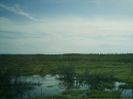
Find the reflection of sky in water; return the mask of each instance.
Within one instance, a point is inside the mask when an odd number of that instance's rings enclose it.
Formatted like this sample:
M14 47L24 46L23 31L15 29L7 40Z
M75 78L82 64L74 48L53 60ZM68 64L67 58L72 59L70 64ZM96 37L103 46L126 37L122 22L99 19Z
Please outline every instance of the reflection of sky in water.
M120 85L125 85L125 83L121 82L115 82L115 88L112 89L114 90L118 90Z
M121 97L130 97L128 96L133 97L132 89L124 89L121 94ZM120 90L121 92L121 89L119 89L120 84L121 85L125 85L125 83L121 82L115 82L115 88L112 89L115 90Z
M28 98L29 96L34 97L45 96L59 94L65 90L66 89L59 88L59 85L60 81L55 78L59 76L57 75L53 76L49 75L47 75L44 77L42 77L38 75L32 75L34 76L20 77L19 80L24 81L35 83L39 83L43 84L39 86L37 84L34 89L29 91L25 93L24 98Z
M133 98L133 94L132 89L126 89L122 91L121 97L129 97L129 96Z
M132 89L124 89L121 94L121 97L133 97L133 94ZM107 89L105 88L106 91L118 91L119 90L121 92L122 89L119 89L119 86L121 85L125 85L125 83L123 82L115 82L115 87L114 88L110 90L111 89Z
M33 97L47 96L52 95L59 94L65 90L66 89L62 86L58 86L60 85L58 84L62 82L56 79L56 78L60 77L57 75L53 76L49 75L47 75L43 77L42 77L38 75L32 75L34 76L20 77L19 76L19 80L24 81L35 83L41 83L41 85L40 86L36 85L35 88L25 93L26 94L22 97L25 98L29 98L30 96ZM124 97L133 97L132 89L125 89L124 91L123 89L121 96ZM110 90L111 89L104 89L107 91L116 91L120 90L119 87L119 85L125 85L125 83L121 82L115 82L115 86L114 88ZM85 90L89 87L86 85L82 85L84 86L80 86L81 91L82 90Z

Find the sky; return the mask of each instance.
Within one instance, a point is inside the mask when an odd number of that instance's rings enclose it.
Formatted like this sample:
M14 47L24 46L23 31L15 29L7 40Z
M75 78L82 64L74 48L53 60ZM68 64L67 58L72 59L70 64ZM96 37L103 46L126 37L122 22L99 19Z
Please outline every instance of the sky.
M53 54L74 53L133 53L133 0L0 0L0 54Z

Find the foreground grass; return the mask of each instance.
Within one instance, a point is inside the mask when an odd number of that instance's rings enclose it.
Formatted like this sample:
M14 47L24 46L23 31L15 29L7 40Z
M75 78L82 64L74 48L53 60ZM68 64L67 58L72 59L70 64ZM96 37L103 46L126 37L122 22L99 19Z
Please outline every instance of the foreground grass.
M93 90L89 92L88 93L88 98L118 98L119 94L119 92L115 91L117 92L113 92L101 91L97 90Z
M67 90L63 92L62 93L61 95L57 95L42 97L47 99L48 98L52 99L50 98L56 98L71 99L77 99L86 98L84 99L93 98L118 98L119 94L119 92L115 91L117 92L110 92L104 91L94 90L85 92L84 90Z

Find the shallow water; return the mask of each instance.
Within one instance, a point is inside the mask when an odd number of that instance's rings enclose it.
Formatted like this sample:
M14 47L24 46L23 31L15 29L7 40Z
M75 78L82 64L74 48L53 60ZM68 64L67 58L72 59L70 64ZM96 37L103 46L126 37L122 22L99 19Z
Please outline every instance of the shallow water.
M61 83L63 82L58 80L59 79L56 79L60 77L57 75L53 76L49 75L44 76L44 77L38 75L35 75L31 76L23 76L19 77L19 79L17 80L24 81L34 83L35 83L35 87L31 90L24 93L23 98L27 98L31 97L31 98L44 96L48 96L52 95L59 94L65 90L66 89L64 86L63 87ZM131 89L124 89L122 92L121 97L133 97L133 94ZM120 82L115 82L115 86L114 88L110 90L111 89L104 89L107 91L121 91L121 89L119 89L119 85L123 85L126 83ZM88 86L84 84L82 87L81 85L79 89L85 90L89 87ZM74 84L75 86L77 85L75 84ZM76 81L75 82L76 84Z
M28 82L36 83L35 87L33 87L35 88L25 93L23 97L24 98L33 97L31 98L36 97L45 96L59 94L65 90L65 88L61 88L59 85L59 83L60 83L62 82L56 79L58 76L58 75L53 76L49 75L47 75L43 77L42 77L38 75L34 75L32 76L24 77L20 77L21 81L22 79Z
M132 93L133 90L131 89L124 89L121 94L121 97L133 97L133 91ZM120 91L120 93L122 89L119 89L120 84L121 85L125 85L127 83L121 82L115 82L115 87L113 89L109 89L105 88L106 91Z

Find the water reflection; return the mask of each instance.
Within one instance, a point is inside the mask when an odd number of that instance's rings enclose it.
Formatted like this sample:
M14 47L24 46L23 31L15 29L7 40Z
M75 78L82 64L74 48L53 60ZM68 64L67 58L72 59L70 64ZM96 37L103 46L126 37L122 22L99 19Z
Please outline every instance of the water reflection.
M65 81L57 79L61 76L57 75L53 76L49 75L44 76L44 77L38 75L34 75L32 76L22 76L18 78L20 82L21 81L32 82L33 85L34 83L34 89L28 91L23 94L23 98L27 98L31 97L31 98L44 96L48 96L57 94L61 94L64 90L68 89L68 87ZM86 81L82 81L82 82L81 84L79 80L76 80L76 76L75 78L70 89L74 90L75 89L87 90L88 89L90 85L88 85L84 82ZM131 89L125 89L124 91L123 89L121 96L124 97L133 97L133 94ZM119 86L119 85L123 85L126 83L120 82L115 82L115 87L113 89L109 89L105 88L106 91L118 91L116 90L120 91ZM85 90L84 95L86 95L85 93L87 92Z
M115 83L115 87L113 89L109 89L105 88L105 91L117 91L121 92L122 90L121 97L133 97L133 90L131 89L125 89L122 91L123 90L118 87L121 85L125 85L127 83L121 82L115 82L114 85Z
M47 75L43 77L42 77L38 75L32 75L34 76L22 77L20 77L20 79L22 78L22 80L26 80L25 81L34 83L35 85L34 89L31 90L25 93L23 97L24 98L33 97L31 98L36 97L45 96L59 94L65 90L66 89L62 87L62 88L58 85L62 82L56 79L57 77L58 79L58 75L53 76L49 75Z

